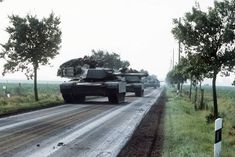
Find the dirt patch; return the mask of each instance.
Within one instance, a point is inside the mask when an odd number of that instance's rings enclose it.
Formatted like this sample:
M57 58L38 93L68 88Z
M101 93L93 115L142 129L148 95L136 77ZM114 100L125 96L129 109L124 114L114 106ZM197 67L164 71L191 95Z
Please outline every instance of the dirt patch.
M165 98L166 100L165 92L163 92L162 96L159 98L157 102L153 105L148 113L143 119L140 124L135 131L132 137L126 145L119 154L118 157L160 157L162 153L163 144L164 138L164 116Z

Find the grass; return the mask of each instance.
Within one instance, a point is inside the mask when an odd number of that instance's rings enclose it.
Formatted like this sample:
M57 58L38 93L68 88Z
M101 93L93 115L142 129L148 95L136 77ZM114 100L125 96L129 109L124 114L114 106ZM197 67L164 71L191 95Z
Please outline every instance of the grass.
M6 84L0 83L0 116L6 115L18 112L24 112L22 111L32 110L40 108L62 104L63 100L61 96L59 88L59 84L38 84L39 100L40 101L35 102L33 92L33 84L20 84L10 83ZM6 97L5 93L10 93L11 97ZM7 90L3 89L3 86L7 86Z
M204 87L205 91L205 102L209 109L207 110L201 110L195 111L194 106L189 100L187 95L177 96L175 90L170 88L167 89L167 98L165 120L165 126L164 131L165 137L163 155L165 157L213 157L214 133L214 123L207 123L205 117L211 112L212 106L212 94L210 87ZM11 94L10 98L5 97L5 92L2 87L6 85L6 84L0 83L0 116L11 113L28 110L32 110L53 105L63 104L63 100L61 96L58 84L38 84L39 97L40 101L36 102L34 101L33 88L33 84L7 84L7 90ZM222 157L230 157L234 156L235 144L235 87L217 87L218 95L218 104L220 116L223 118L222 145Z
M195 110L193 104L189 100L186 95L181 96L177 96L175 90L168 88L167 93L168 100L166 104L165 125L165 138L163 154L164 157L213 157L214 135L214 123L207 123L205 117L212 111L208 110ZM222 157L232 157L235 149L235 129L234 125L235 117L235 106L234 102L235 88L224 88L220 87L222 88L218 88L218 101L220 114L223 119L222 144ZM207 104L212 105L211 89L208 87L205 91L205 99Z

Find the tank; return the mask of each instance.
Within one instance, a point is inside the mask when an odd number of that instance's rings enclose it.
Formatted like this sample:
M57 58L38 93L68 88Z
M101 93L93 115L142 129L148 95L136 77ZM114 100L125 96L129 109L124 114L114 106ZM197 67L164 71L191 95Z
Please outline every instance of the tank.
M151 79L153 80L149 80L145 82L144 81L144 86L145 88L150 87L152 87L156 89L156 88L160 87L160 81L157 79Z
M87 69L84 73L83 77L71 79L70 81L60 84L60 90L64 100L67 103L72 103L76 102L78 103L82 103L86 100L86 96L101 96L108 97L109 102L112 103L120 103L125 101L126 88L126 84L125 80L121 77L119 73L115 73L112 69L101 68L97 68L95 69ZM68 76L76 76L75 72L70 68L68 69L64 69L62 72Z
M129 92L134 92L135 94L135 96L140 97L142 97L144 94L144 85L142 81L141 82L141 78L147 76L147 74L145 73L124 73L123 75L125 78L127 84L126 87L126 91Z

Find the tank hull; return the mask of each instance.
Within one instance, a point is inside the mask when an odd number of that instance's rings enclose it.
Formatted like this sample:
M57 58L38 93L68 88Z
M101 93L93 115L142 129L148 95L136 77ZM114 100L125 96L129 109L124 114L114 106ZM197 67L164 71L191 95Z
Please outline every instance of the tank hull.
M65 102L71 103L76 102L84 102L86 96L102 96L107 97L109 98L109 102L114 103L120 103L124 101L125 99L126 87L126 83L121 81L119 82L102 82L88 83L70 82L62 83L60 86L60 90ZM116 101L112 100L115 99L116 99Z
M144 93L144 88L143 83L127 83L126 90L128 92L134 92L135 94L135 96L142 97Z

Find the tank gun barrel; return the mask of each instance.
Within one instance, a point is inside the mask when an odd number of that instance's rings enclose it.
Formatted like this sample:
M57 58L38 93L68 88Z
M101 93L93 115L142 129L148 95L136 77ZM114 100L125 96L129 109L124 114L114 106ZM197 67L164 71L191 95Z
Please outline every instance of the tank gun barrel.
M146 73L121 73L121 76L132 76L145 77L149 75Z

